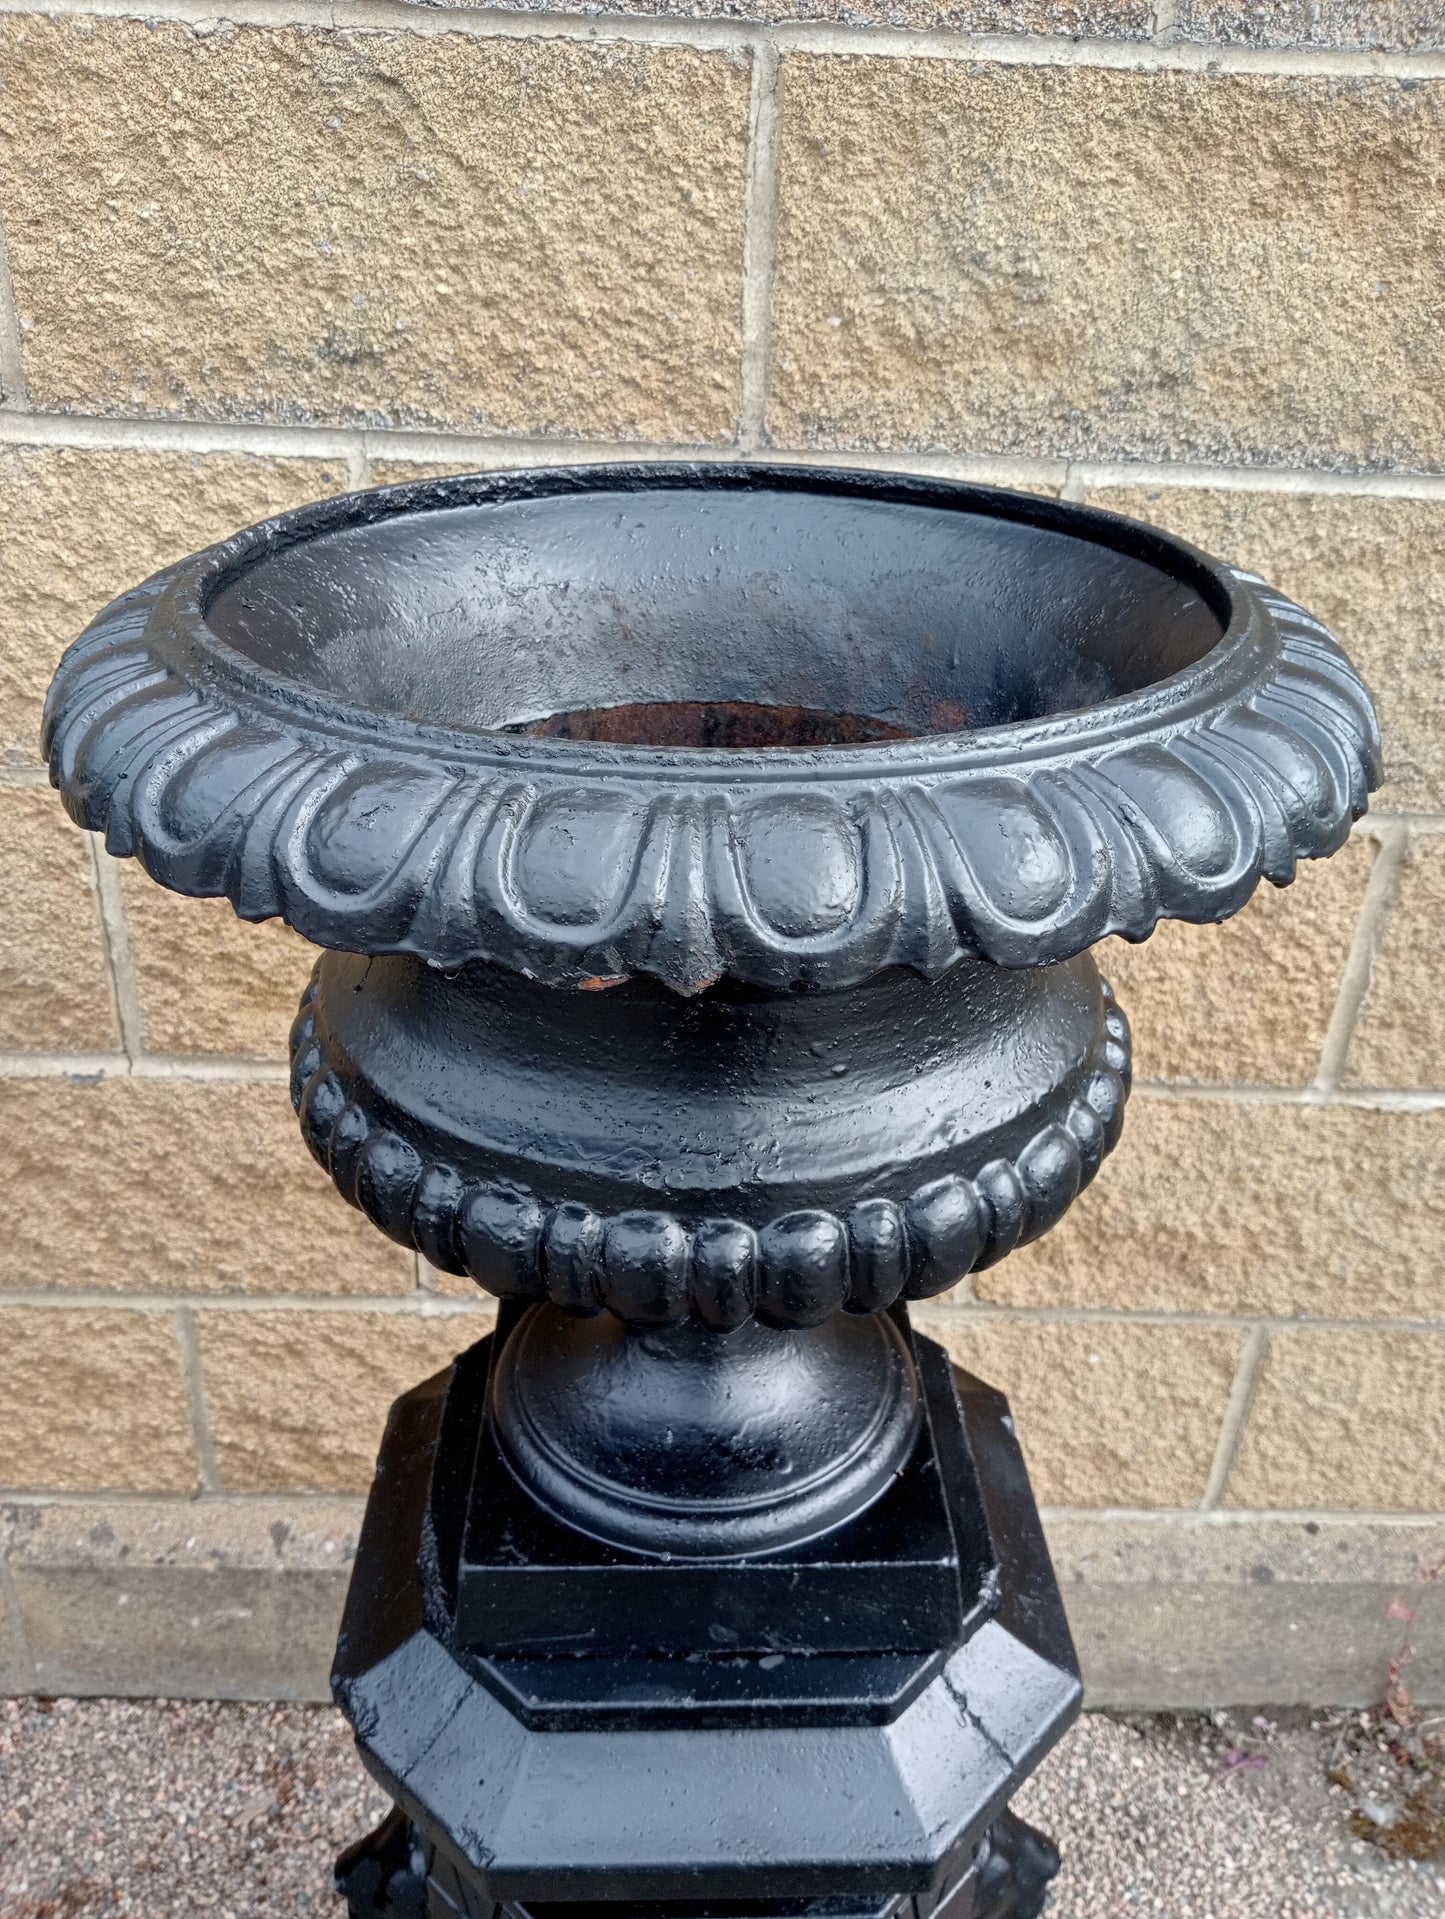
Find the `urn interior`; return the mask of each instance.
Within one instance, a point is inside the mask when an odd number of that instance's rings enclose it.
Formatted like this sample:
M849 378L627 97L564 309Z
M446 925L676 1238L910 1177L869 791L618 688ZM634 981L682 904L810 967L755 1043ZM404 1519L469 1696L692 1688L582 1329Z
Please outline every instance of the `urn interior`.
M668 748L852 745L1033 721L1133 694L1196 663L1222 637L1228 613L1208 572L1139 528L1121 544L1002 514L814 489L679 484L611 491L603 478L596 489L464 504L356 523L265 551L211 599L205 614L216 637L257 666L327 698L436 725Z

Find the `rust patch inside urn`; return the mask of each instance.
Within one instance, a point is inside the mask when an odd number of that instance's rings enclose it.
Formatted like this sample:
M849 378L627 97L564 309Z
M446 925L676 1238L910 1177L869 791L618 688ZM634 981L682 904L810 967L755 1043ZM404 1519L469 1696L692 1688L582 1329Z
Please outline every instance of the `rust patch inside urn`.
M519 729L532 736L584 741L677 748L805 748L860 745L913 738L911 731L892 723L867 716L807 708L742 702L679 701L636 703L577 710L548 716Z

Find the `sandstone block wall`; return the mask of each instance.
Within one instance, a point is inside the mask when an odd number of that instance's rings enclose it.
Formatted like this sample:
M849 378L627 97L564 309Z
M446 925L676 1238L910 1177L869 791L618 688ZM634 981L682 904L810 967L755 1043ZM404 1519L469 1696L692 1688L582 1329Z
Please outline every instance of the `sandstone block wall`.
M282 1043L311 961L295 936L163 894L65 823L38 762L40 699L61 649L108 596L166 561L270 512L346 488L475 467L667 454L862 463L1020 484L1151 519L1266 575L1335 625L1375 688L1390 780L1346 854L1219 929L1165 928L1148 946L1100 952L1135 1026L1140 1081L1121 1149L1061 1230L921 1315L955 1354L1011 1392L1096 1699L1131 1703L1371 1699L1401 1655L1422 1698L1445 1688L1445 1149L1445 326L1445 4L1436 0L615 0L581 11L352 0L238 0L222 20L198 0L57 0L43 13L6 2L0 34L0 1682L15 1688L279 1694L319 1691L373 1450L388 1399L481 1333L487 1303L420 1267L343 1207L301 1149L282 1080Z

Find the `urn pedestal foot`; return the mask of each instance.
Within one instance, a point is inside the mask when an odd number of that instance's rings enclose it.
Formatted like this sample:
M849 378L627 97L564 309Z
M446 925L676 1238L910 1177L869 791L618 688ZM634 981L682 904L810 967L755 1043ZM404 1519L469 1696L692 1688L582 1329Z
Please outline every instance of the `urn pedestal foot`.
M350 1919L431 1919L425 1843L398 1806L393 1808L376 1828L348 1846L337 1858L333 1876L337 1892L346 1902Z
M1049 1883L1059 1870L1059 1854L1049 1839L1009 1810L990 1826L970 1869L947 1881L936 1895L910 1895L870 1902L833 1898L737 1902L680 1901L620 1907L614 1902L560 1906L531 1903L489 1904L477 1909L476 1919L1035 1919L1043 1911ZM335 1868L336 1890L347 1903L349 1919L455 1919L459 1911L474 1919L471 1909L458 1907L430 1877L435 1854L399 1808L394 1808L378 1827L341 1853Z
M1043 1911L1049 1883L1060 1871L1060 1856L1052 1840L1009 1810L992 1825L976 1859L973 1904L967 1919L1035 1919Z

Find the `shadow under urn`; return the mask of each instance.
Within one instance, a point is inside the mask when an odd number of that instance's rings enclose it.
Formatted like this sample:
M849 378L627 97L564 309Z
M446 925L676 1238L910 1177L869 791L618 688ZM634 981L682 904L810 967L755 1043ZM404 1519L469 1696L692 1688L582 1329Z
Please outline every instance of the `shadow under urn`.
M279 916L324 949L294 1028L292 1092L310 1151L383 1232L502 1299L493 1333L394 1405L383 1440L333 1672L334 1694L396 1812L337 1864L352 1914L561 1918L590 1908L657 1919L1008 1919L1039 1913L1058 1855L1007 1803L1080 1707L1079 1671L1005 1400L910 1327L908 1302L936 1295L1054 1225L1118 1139L1129 1076L1128 1028L1088 950L1109 933L1142 940L1161 917L1217 921L1342 844L1379 772L1370 699L1323 627L1264 583L1147 527L1070 503L906 477L760 466L642 465L504 473L372 491L286 514L182 562L114 602L64 656L46 709L51 775L73 817L180 894L228 897L244 919Z

